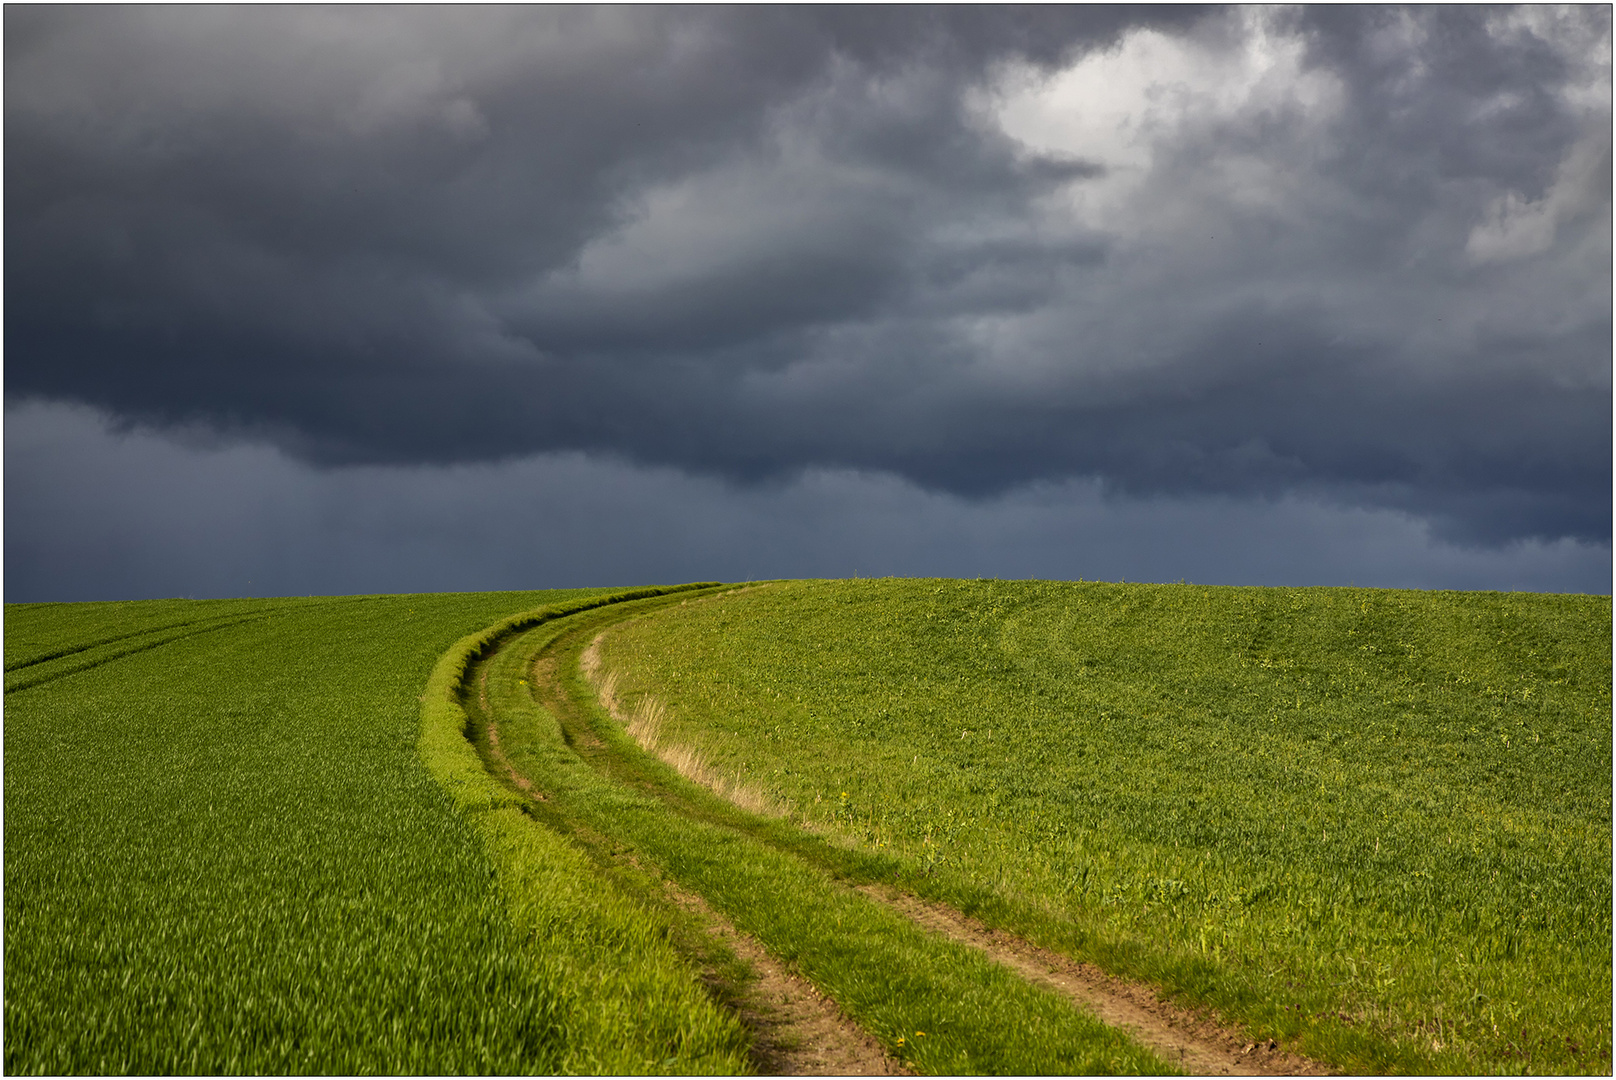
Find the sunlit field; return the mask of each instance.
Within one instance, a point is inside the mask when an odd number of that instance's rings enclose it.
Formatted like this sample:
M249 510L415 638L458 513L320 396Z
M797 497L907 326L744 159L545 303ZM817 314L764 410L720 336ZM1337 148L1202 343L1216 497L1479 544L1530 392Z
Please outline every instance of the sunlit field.
M663 1060L684 1053L683 1071L733 1071L746 1061L739 1027L705 998L644 911L589 874L576 853L551 835L530 829L516 849L495 850L421 763L417 748L422 690L434 661L456 639L513 611L578 593L502 593L252 601L6 606L5 795L5 1064L7 1073L516 1073L674 1071ZM506 886L524 871L535 889L514 898Z
M1149 988L1233 1032L1347 1072L1609 1073L1611 1041L1611 607L1603 596L892 579L552 592L6 606L5 1066L12 1073L749 1073L778 1060L755 988L761 974L714 930L721 920L820 996L893 1067L924 1073L1164 1073L1179 1064L1048 988L915 921L894 897L935 905Z
M662 739L696 753L710 771L830 835L898 859L910 887L1220 1010L1351 1070L1607 1071L1611 998L1611 611L1609 597L981 581L885 580L782 583L624 623L605 637L602 654L628 700L640 694L663 705Z

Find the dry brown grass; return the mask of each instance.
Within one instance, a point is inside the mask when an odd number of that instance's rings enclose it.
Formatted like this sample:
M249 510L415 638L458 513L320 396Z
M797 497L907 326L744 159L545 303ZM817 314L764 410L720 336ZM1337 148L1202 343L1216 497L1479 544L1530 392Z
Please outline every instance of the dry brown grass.
M641 695L630 709L618 693L618 672L604 670L599 649L603 634L594 639L580 657L581 670L595 691L602 706L614 719L623 724L626 732L642 748L671 766L687 779L708 789L736 806L754 813L776 817L785 816L785 811L763 791L739 778L729 776L708 763L696 748L669 740L664 731L667 714L666 705L648 694Z

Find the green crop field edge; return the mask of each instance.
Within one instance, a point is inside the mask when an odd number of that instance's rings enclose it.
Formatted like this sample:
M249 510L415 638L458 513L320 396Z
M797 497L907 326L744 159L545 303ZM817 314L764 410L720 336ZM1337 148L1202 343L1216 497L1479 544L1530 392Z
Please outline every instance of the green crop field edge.
M563 964L579 994L568 1031L565 1072L584 1074L733 1074L750 1072L750 1037L737 1018L711 1001L667 939L665 920L594 873L587 858L559 835L538 826L522 812L520 801L488 775L466 733L469 721L457 695L469 666L506 635L609 604L705 587L698 585L639 589L526 611L459 640L435 665L423 694L418 752L430 773L483 838L515 929L535 944L547 964Z
M462 812L518 806L521 801L487 774L473 744L466 737L469 720L458 698L468 669L502 639L548 622L616 603L714 587L717 583L695 583L679 586L632 589L570 603L550 605L517 614L456 642L439 660L428 679L422 700L421 729L418 745L420 756L435 780L449 792Z

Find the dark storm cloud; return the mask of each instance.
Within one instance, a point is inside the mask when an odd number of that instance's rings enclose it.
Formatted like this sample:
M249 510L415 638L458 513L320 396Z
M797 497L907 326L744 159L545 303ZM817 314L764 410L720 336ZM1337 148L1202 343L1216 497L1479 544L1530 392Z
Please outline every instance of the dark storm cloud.
M1610 548L1564 540L1461 549L1434 539L1408 514L1335 507L1289 496L1272 502L1214 497L1108 500L1092 480L1033 485L1001 496L970 500L922 490L891 475L812 469L792 481L743 489L666 467L638 468L570 452L503 463L431 467L357 466L310 470L261 443L210 444L204 432L190 432L183 442L153 433L110 431L103 418L80 406L29 405L7 409L5 429L5 580L7 602L513 589L770 577L983 576L1276 585L1345 585L1608 593L1611 581Z
M9 8L6 17L7 397L85 401L133 423L208 424L268 440L314 463L443 464L575 449L751 482L817 468L888 472L934 490L985 498L1029 483L1090 478L1117 495L1304 497L1406 512L1466 544L1563 537L1610 541L1610 9L1341 8L1198 10L943 8Z

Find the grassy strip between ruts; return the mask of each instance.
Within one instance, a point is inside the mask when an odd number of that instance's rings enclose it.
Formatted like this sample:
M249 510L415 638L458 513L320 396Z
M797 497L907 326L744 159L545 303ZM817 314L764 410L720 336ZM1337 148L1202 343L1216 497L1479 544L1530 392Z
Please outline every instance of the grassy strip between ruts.
M465 673L467 709L480 724L496 721L503 756L538 786L545 799L527 803L534 818L582 840L603 843L700 894L785 962L795 967L886 1044L890 1053L921 1071L941 1073L1159 1073L1173 1071L1153 1055L1045 990L1029 985L967 948L933 936L856 891L822 866L789 850L819 842L800 834L796 845L769 843L768 835L790 827L750 817L725 805L643 752L592 705L592 694L574 677L579 651L599 629L635 609L669 602L647 601L515 632ZM537 701L529 677L535 663L554 664L571 693Z
M1155 982L1188 1003L1209 1006L1315 1058L1359 1072L1609 1072L1611 1028L1611 630L1609 597L979 581L791 582L658 612L610 630L601 650L628 708L653 697L664 706L663 739L698 753L715 774L760 792L814 828L890 863L891 881L1110 970Z

